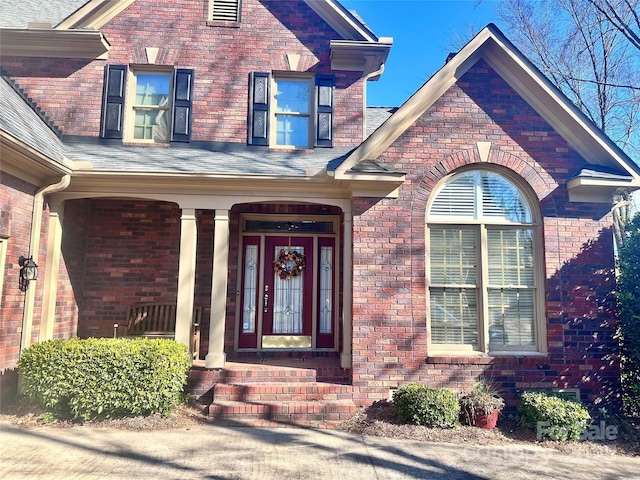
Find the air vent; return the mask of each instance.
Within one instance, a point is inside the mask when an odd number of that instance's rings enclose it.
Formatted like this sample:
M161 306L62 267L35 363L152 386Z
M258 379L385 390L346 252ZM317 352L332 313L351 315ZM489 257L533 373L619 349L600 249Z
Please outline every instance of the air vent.
M240 8L241 0L211 0L211 21L230 22L240 22Z

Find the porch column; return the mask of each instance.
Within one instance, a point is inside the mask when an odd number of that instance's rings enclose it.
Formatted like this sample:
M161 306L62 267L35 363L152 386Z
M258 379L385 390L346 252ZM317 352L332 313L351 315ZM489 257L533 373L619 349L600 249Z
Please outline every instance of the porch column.
M208 353L205 358L205 368L224 368L226 357L224 351L224 343L226 312L229 244L229 210L216 208L214 220L214 240L213 263L211 295L211 310Z
M343 211L344 223L344 231L343 274L343 344L341 358L341 367L345 369L351 368L352 364L352 298L353 286L352 288L353 264L352 256L353 250L352 237L353 225L352 212L348 211Z
M64 204L50 204L46 260L46 266L43 287L43 297L41 322L39 334L39 341L43 341L53 339L54 331L56 302L57 298L57 290L62 240L62 225L64 208Z
M195 209L183 209L181 219L180 248L178 283L175 335L176 341L187 346L189 350L189 358L193 358L192 345L191 340L195 290L196 253L197 239L197 224L196 220Z

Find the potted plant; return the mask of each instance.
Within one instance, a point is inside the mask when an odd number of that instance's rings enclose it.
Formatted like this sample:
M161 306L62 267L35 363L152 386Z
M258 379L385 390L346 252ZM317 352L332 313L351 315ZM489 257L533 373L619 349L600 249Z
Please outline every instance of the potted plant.
M493 429L496 425L499 413L504 407L504 401L495 388L493 382L483 379L479 379L474 384L470 392L463 394L459 400L462 412L465 417L468 424L474 426L487 429Z

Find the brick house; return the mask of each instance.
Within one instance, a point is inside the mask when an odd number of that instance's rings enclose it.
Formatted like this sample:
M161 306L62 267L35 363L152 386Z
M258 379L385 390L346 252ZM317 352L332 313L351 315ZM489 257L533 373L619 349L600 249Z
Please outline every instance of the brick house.
M640 187L640 169L593 125L492 25L487 26L399 108L366 108L366 85L381 76L393 40L375 35L364 22L333 0L87 0L38 2L25 0L3 4L0 115L2 174L0 193L0 267L2 271L0 366L5 388L13 377L20 351L31 343L52 338L111 336L123 325L129 307L141 304L175 305L175 339L189 346L194 359L188 389L213 401L211 412L220 416L244 400L263 406L257 413L293 419L296 398L306 400L306 413L330 419L382 398L403 383L416 380L461 391L482 373L493 375L511 406L525 388L573 388L590 404L618 403L619 377L615 332L614 267L610 212L616 193ZM20 283L20 255L38 264L38 280ZM200 309L199 344L194 343L193 309Z

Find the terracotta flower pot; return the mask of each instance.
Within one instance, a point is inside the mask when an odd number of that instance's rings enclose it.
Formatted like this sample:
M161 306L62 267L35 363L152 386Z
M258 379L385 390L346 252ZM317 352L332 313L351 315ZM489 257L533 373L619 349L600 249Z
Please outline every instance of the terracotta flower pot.
M480 410L476 410L473 414L469 416L469 421L471 425L477 427L491 430L491 429L495 428L498 419L499 411L495 410L488 414Z

